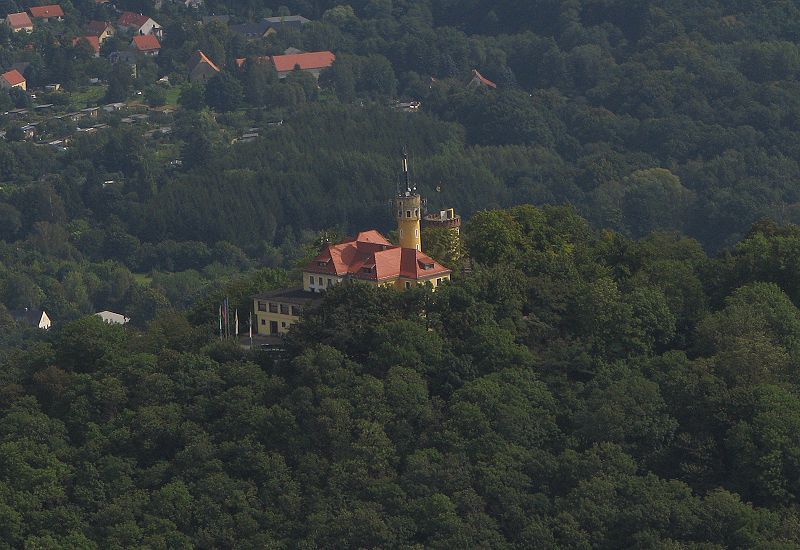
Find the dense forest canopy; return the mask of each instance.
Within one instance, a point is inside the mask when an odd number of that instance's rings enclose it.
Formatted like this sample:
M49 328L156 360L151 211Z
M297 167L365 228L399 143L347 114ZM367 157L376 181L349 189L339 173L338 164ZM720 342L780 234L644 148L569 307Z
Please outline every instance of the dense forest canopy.
M181 2L62 0L66 21L37 22L30 35L0 25L0 66L22 68L30 90L0 90L0 355L0 546L12 548L453 548L794 548L800 546L800 399L797 372L800 361L800 195L800 6L791 1L505 0L207 0L196 10ZM216 336L220 303L226 299L245 321L254 294L297 284L296 267L330 240L373 227L388 233L402 147L411 151L412 176L433 210L453 206L466 220L459 240L434 228L423 233L425 251L454 269L453 280L434 292L422 286L402 293L347 283L329 290L318 308L308 308L277 351L248 350ZM159 56L124 61L131 37L109 37L97 55L80 38L88 21L116 21L116 8L149 14L164 28ZM337 60L317 78L298 69L281 78L263 58L288 50L332 50ZM311 21L258 39L241 35L235 25L295 14ZM46 310L55 323L49 332L19 325L12 310ZM221 69L206 82L191 81L189 64L200 49ZM132 320L123 328L89 315L104 309L122 312ZM3 17L45 1L0 0ZM89 110L92 126L71 116Z
M284 352L249 352L214 335L216 324L202 300L186 314L164 312L144 329L107 325L94 316L63 324L44 335L28 334L4 352L0 401L0 539L10 547L85 548L297 547L686 548L793 548L800 545L798 464L800 417L797 378L800 326L796 281L800 228L763 224L721 258L709 258L696 240L660 232L639 240L595 230L571 208L522 206L478 213L465 226L464 243L475 263L435 292L423 287L402 292L349 282L330 289L318 309L308 310L286 339ZM253 290L286 284L264 272L231 283L222 290L235 301Z

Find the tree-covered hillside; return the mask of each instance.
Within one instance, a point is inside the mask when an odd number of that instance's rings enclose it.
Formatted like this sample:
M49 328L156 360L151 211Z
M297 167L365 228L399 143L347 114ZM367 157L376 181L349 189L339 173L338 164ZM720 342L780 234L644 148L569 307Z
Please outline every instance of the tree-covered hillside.
M796 280L800 228L763 224L719 259L709 258L696 241L665 232L634 241L615 233L594 231L572 209L523 207L477 214L465 227L465 245L477 263L435 292L422 288L402 292L346 283L330 290L318 310L308 311L287 337L285 352L249 352L215 339L215 321L198 315L164 314L144 329L106 325L92 316L5 348L0 395L0 538L9 547L44 548L320 548L793 548L800 545L798 471L800 412L797 379L800 326Z
M0 90L0 411L0 546L10 548L762 548L800 548L800 289L800 195L800 7L791 1L639 0L336 0L207 0L196 10L181 2L64 0L65 21L37 22L31 34L0 25L0 66L21 68L30 89ZM251 351L217 337L217 307L226 297L244 320L253 294L297 283L296 266L331 236L391 227L390 206L404 145L412 154L412 175L432 210L453 206L465 217L462 260L447 255L448 238L435 231L423 234L425 250L455 269L451 284L396 292L346 283L330 290L319 308L306 311L278 351ZM117 8L152 15L164 29L159 56L129 55L131 37L120 32L95 52L80 40L89 21L117 21ZM280 78L268 59L288 51L333 51L337 61L317 79L298 69ZM239 26L294 13L311 21L262 37L247 36ZM55 322L48 332L19 325L8 310L45 309ZM220 70L206 82L190 80L190 64L200 49ZM88 315L106 308L131 317L127 326L110 326ZM2 17L45 1L0 0Z

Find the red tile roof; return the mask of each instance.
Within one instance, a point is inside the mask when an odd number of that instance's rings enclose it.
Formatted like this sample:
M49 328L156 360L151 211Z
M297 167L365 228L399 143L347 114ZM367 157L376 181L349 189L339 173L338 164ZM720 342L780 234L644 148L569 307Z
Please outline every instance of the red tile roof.
M143 26L150 18L142 14L138 14L131 12L126 12L122 13L118 20L117 24L122 27L134 27L139 28Z
M13 29L18 29L25 28L34 26L33 25L32 21L26 12L20 12L18 13L14 13L8 14L6 20L9 26Z
M490 80L484 77L480 72L473 68L472 74L472 78L470 83L477 83L494 89L498 88L496 84Z
M425 279L438 275L448 275L451 271L423 253L413 249L401 248L392 244L378 232L373 230L361 233L353 240L329 246L304 269L308 272L335 275L341 277L349 276L357 279L379 281L401 277L411 279Z
M160 50L161 46L156 36L154 35L138 35L133 37L133 44L136 50L142 52L146 52L151 51Z
M381 233L376 230L369 230L364 232L360 232L357 236L355 240L358 242L362 242L390 246L394 246L391 242L386 239Z
M201 63L205 63L212 67L216 72L221 72L220 68L209 58L201 51L197 49L196 55L198 56L196 65Z
M73 39L73 46L75 46L81 42L85 42L89 44L95 53L100 53L100 47L99 36L87 36L77 37Z
M2 74L2 78L11 86L17 86L27 81L22 74L16 69L13 69L9 71Z
M41 18L64 17L65 15L60 5L54 4L55 5L50 5L34 7L29 8L31 15L35 18Z
M314 52L286 55L277 55L272 57L272 61L275 67L278 72L286 72L294 70L295 66L299 66L301 70L329 68L336 59L335 55L329 51L322 51L320 52Z
M87 33L91 35L98 36L105 32L107 28L111 26L110 22L102 21L92 21L86 25L86 29Z

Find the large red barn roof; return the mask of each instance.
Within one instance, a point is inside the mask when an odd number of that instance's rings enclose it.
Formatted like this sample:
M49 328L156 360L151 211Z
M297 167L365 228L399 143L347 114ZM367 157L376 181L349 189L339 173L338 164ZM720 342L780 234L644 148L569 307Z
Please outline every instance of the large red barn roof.
M285 55L277 55L272 57L273 64L278 72L285 72L292 71L297 65L302 69L321 69L331 67L336 58L331 51L322 51L320 52L313 52Z
M40 18L63 17L65 16L64 12L60 5L54 4L55 5L50 5L34 7L29 8L31 15L35 18Z

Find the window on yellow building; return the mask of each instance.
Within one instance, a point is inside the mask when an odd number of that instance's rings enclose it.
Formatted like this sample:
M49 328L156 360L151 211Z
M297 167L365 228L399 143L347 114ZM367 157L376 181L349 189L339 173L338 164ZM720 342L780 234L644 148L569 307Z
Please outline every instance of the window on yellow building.
M289 306L285 304L280 304L280 313L286 315L290 314L289 313Z
M267 306L265 302L258 301L258 311L267 311Z
M277 313L278 311L278 305L274 303L269 303L269 312L272 313Z
M298 306L292 306L291 309L291 315L297 317L299 317L301 312L301 308Z

